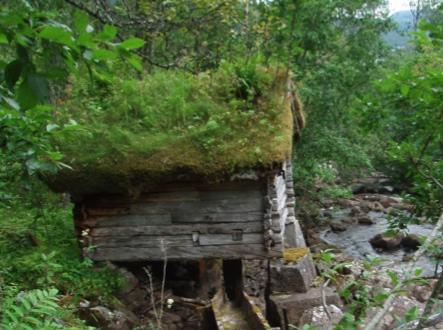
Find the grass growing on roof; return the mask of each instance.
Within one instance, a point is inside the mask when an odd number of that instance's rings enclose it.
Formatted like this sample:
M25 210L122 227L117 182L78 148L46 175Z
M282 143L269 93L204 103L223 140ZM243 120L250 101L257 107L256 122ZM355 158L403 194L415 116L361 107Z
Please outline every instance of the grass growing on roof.
M59 110L59 116L63 121L74 119L82 129L60 132L55 141L65 156L65 162L73 167L73 171L65 170L58 174L55 185L71 186L88 181L90 185L99 187L111 182L128 187L133 182L147 182L178 171L207 176L230 173L236 169L267 166L276 161L282 161L290 156L292 147L292 115L286 95L286 71L278 68L269 69L246 63L229 64L225 63L216 71L196 75L175 71L158 71L139 80L115 77L111 80L92 84L87 80L74 82L72 95Z

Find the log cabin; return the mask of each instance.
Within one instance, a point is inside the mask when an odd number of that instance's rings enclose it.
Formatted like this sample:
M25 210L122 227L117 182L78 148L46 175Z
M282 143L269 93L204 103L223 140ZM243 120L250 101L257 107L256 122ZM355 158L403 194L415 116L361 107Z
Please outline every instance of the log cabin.
M270 79L265 79L254 100L248 106L246 114L239 113L245 109L232 109L231 103L224 102L216 119L226 129L220 134L214 128L212 112L207 115L200 128L206 130L205 140L194 139L195 133L181 136L149 152L132 150L134 143L126 141L119 145L107 140L108 134L119 122L98 127L91 127L91 122L97 122L97 118L74 117L90 134L68 132L56 141L72 169L66 168L44 179L55 191L70 193L74 204L74 220L76 232L84 254L95 261L137 261L215 258L230 259L255 259L281 257L285 246L304 246L304 241L294 214L294 197L291 159L294 134L298 134L303 123L301 106L288 77L287 71L283 74L277 70L259 70ZM130 131L138 139L144 143L157 139L155 130ZM146 90L143 96L160 87L151 82L137 88ZM112 106L116 109L135 106L117 99ZM66 105L75 113L87 100ZM242 93L234 90L232 98L241 98ZM165 132L171 135L177 134L177 127ZM79 156L101 154L94 159ZM185 97L184 102L193 102L191 96Z

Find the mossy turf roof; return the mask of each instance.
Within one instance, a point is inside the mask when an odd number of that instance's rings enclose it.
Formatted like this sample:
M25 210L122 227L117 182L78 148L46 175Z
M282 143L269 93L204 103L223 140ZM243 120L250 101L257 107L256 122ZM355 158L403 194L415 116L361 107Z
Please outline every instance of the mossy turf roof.
M207 180L220 181L239 171L251 169L266 169L289 158L292 152L293 122L291 107L292 100L287 88L287 73L282 69L223 65L217 71L196 75L181 72L165 71L153 73L139 80L116 77L93 85L87 81L76 81L70 96L58 109L58 115L61 121L74 120L78 123L77 129L62 130L53 141L63 154L65 163L71 167L44 179L57 191L68 191L75 194L112 193L141 188L145 186L192 176Z

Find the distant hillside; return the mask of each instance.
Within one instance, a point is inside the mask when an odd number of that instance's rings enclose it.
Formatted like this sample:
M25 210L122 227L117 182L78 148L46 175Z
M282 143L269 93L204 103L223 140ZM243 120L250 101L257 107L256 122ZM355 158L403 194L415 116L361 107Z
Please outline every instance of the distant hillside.
M385 34L384 34L383 38L387 44L393 47L398 48L405 47L410 39L409 32L412 31L413 19L412 15L410 11L399 11L390 16L397 25L395 29Z

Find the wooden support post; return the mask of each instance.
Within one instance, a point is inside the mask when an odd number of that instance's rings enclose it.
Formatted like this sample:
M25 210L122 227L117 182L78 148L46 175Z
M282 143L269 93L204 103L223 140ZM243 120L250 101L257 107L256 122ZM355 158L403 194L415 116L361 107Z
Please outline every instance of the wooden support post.
M200 259L198 263L199 267L199 275L198 292L198 296L203 299L210 299L221 289L223 284L222 271L222 261L219 259Z

